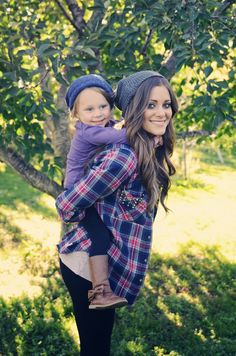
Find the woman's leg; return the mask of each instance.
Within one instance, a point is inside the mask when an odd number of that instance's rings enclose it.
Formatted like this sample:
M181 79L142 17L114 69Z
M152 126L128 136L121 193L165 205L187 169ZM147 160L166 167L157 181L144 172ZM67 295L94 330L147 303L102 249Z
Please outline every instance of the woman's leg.
M72 299L75 318L80 338L81 356L110 356L110 346L112 330L114 322L114 309L100 310L90 310L88 307L88 290L92 288L92 283L74 273L60 261L61 274Z

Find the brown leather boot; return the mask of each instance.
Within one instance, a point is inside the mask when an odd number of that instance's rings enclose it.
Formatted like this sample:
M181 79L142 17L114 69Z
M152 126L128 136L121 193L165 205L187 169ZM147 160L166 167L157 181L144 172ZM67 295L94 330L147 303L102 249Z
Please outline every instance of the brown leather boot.
M93 289L88 292L88 297L90 302L89 309L105 309L121 307L128 304L127 300L114 294L110 287L108 276L108 255L99 255L97 256L93 256L89 258L93 288Z

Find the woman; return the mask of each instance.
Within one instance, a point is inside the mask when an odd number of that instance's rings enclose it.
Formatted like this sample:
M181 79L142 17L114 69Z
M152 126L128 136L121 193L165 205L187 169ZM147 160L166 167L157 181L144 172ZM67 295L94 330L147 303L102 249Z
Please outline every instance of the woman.
M174 94L167 80L157 72L149 71L141 71L121 80L118 84L116 99L116 104L122 111L125 121L128 144L111 144L106 146L102 152L98 153L92 162L86 176L72 188L59 195L56 205L61 218L67 223L78 222L83 219L86 209L94 205L104 223L112 235L111 241L108 252L109 260L109 279L112 290L115 294L127 299L129 304L133 304L144 282L150 252L153 218L159 200L166 210L165 200L170 184L170 177L175 171L174 167L170 161L170 157L173 151L174 142L173 117L177 111L177 102ZM89 310L88 305L87 294L92 286L87 268L87 258L91 244L90 240L83 226L77 224L65 235L59 246L60 253L67 256L67 260L61 261L61 269L63 278L72 298L75 316L80 337L81 349L81 356L104 356L110 354L110 344L112 329L114 321L114 310ZM83 268L77 273L73 272L72 264L73 256L78 252L83 254L81 258ZM162 137L162 146L155 147L152 140L156 136Z

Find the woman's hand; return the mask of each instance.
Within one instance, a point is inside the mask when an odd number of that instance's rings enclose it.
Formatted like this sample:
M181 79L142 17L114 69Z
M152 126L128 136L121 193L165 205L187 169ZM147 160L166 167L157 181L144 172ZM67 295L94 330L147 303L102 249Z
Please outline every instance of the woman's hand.
M117 130L123 129L122 128L125 123L124 119L116 123L113 127Z

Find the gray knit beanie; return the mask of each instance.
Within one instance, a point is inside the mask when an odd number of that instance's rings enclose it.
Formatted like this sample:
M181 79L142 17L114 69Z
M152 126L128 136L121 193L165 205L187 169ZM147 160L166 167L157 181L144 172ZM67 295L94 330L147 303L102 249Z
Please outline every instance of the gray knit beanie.
M123 117L124 115L126 110L131 101L140 85L147 79L153 77L164 77L159 73L154 71L146 70L144 71L140 71L133 74L119 81L118 84L116 92L115 103L118 108L122 111Z
M70 111L73 107L75 101L80 92L87 88L96 87L98 87L102 89L108 94L109 100L111 107L113 106L114 98L114 94L112 88L108 83L107 81L103 79L100 75L92 74L88 75L84 75L73 81L67 92L65 100L66 100L67 105L70 109Z

